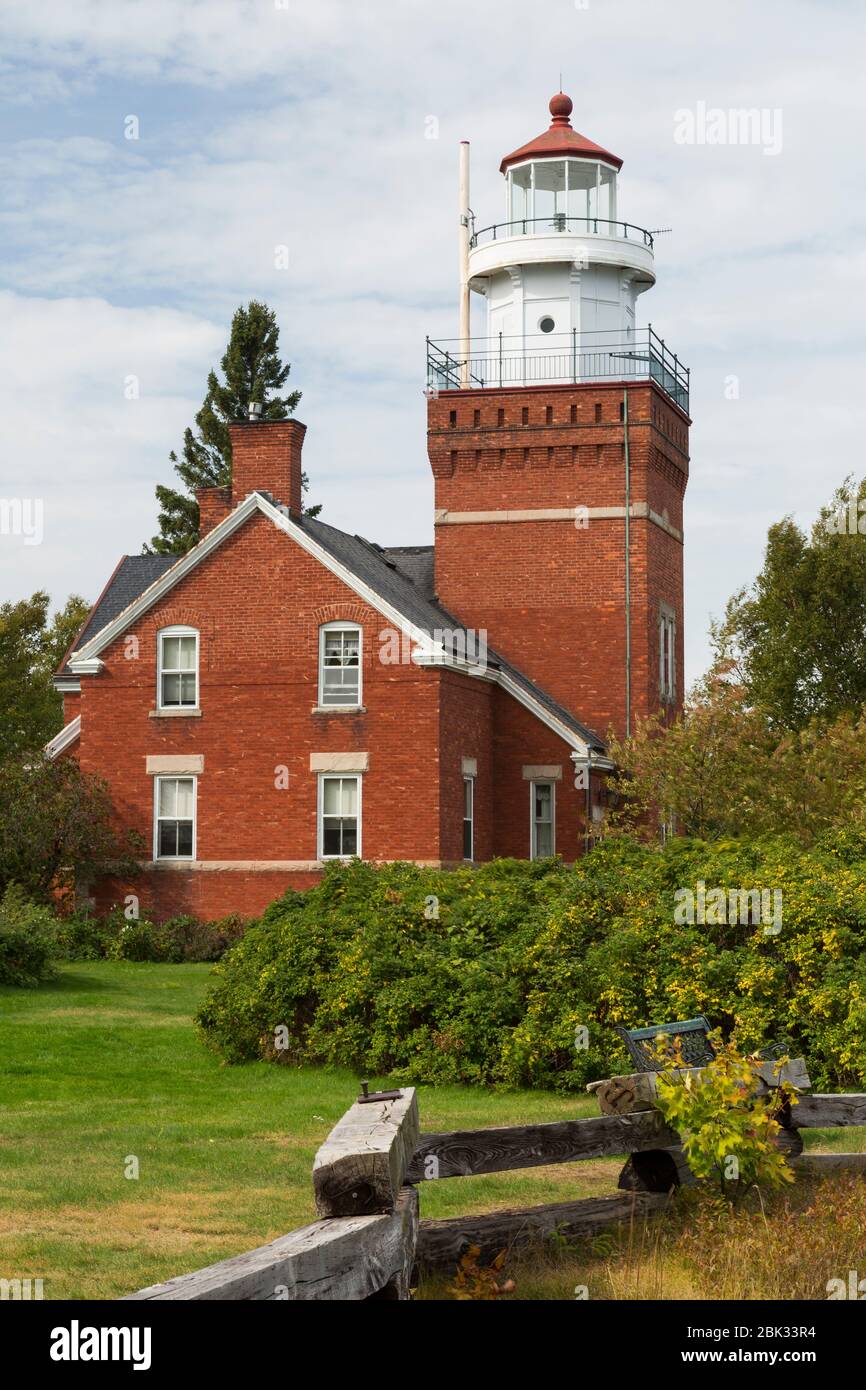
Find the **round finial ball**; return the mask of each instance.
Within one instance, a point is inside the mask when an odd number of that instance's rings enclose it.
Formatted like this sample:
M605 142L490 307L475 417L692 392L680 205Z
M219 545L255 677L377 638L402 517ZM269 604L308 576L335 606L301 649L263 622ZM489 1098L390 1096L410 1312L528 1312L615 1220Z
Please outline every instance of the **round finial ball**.
M568 119L573 111L573 103L570 97L561 92L552 97L549 104L549 109L551 114L555 119L556 117Z

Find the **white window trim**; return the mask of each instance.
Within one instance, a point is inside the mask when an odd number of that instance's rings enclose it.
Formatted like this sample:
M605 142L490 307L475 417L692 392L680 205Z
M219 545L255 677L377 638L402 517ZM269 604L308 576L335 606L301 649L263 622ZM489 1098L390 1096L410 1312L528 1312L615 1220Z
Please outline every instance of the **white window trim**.
M363 774L339 771L319 773L317 781L317 860L328 862L347 862L351 858L362 858L362 812ZM356 850L354 855L325 855L323 846L324 834L323 797L324 781L329 780L348 780L353 779L357 785L357 813Z
M184 625L174 625L160 630L157 634L157 708L161 711L192 713L200 711L200 634L198 629ZM163 639L167 637L191 637L195 637L195 662L196 700L194 705L163 704Z
M153 863L190 863L197 859L197 798L198 776L189 774L172 773L154 775L153 848ZM193 785L192 814L192 853L188 856L159 856L159 806L160 784L165 781L181 781L191 781Z
M321 625L319 629L318 688L316 712L326 712L344 710L360 710L363 704L363 630L360 624L350 621L335 620ZM333 631L355 631L358 635L358 684L357 697L345 704L325 703L324 696L324 670L325 634Z
M536 851L535 791L536 785L550 786L551 795L551 855L542 857L550 857L556 854L556 783L554 779L545 777L533 779L530 783L530 859L534 860L540 857Z
M470 814L469 818L470 828L470 846L471 852L468 858L463 854L463 863L473 863L475 859L475 776L469 775L463 775L463 804L461 820L461 849L463 844L463 831L467 817L465 813L465 792L466 784L470 784Z

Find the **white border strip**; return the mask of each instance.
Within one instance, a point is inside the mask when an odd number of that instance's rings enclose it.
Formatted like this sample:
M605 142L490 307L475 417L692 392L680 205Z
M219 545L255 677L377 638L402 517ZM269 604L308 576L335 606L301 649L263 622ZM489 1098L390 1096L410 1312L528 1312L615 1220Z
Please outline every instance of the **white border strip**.
M49 760L55 760L59 755L80 738L81 726L81 716L79 715L71 721L51 740L44 746L44 751Z

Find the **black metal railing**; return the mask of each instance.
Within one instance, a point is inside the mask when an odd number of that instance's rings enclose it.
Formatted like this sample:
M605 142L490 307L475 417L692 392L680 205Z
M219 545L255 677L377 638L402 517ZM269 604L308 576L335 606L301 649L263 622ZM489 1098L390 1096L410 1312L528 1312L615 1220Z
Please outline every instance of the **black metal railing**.
M600 235L635 241L652 250L654 245L653 235L650 231L627 222L598 218L569 217L564 214L555 214L546 218L520 219L491 225L474 232L469 240L471 249L486 242L509 237L524 235L537 235L544 232L563 233L574 235Z
M440 341L427 340L427 385L429 390L475 389L553 383L565 384L604 380L654 380L669 397L687 413L689 408L689 370L650 326L624 335L619 330L606 332L536 334L519 337L500 334L492 338L471 338L466 351L460 340Z

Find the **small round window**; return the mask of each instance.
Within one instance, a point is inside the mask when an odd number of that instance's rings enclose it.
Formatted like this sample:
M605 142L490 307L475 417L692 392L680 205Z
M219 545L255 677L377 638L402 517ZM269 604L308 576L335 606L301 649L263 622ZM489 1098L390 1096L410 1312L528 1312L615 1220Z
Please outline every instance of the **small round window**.
M555 327L555 323L552 317L548 316L543 316L539 322L539 328L542 333L551 333Z

